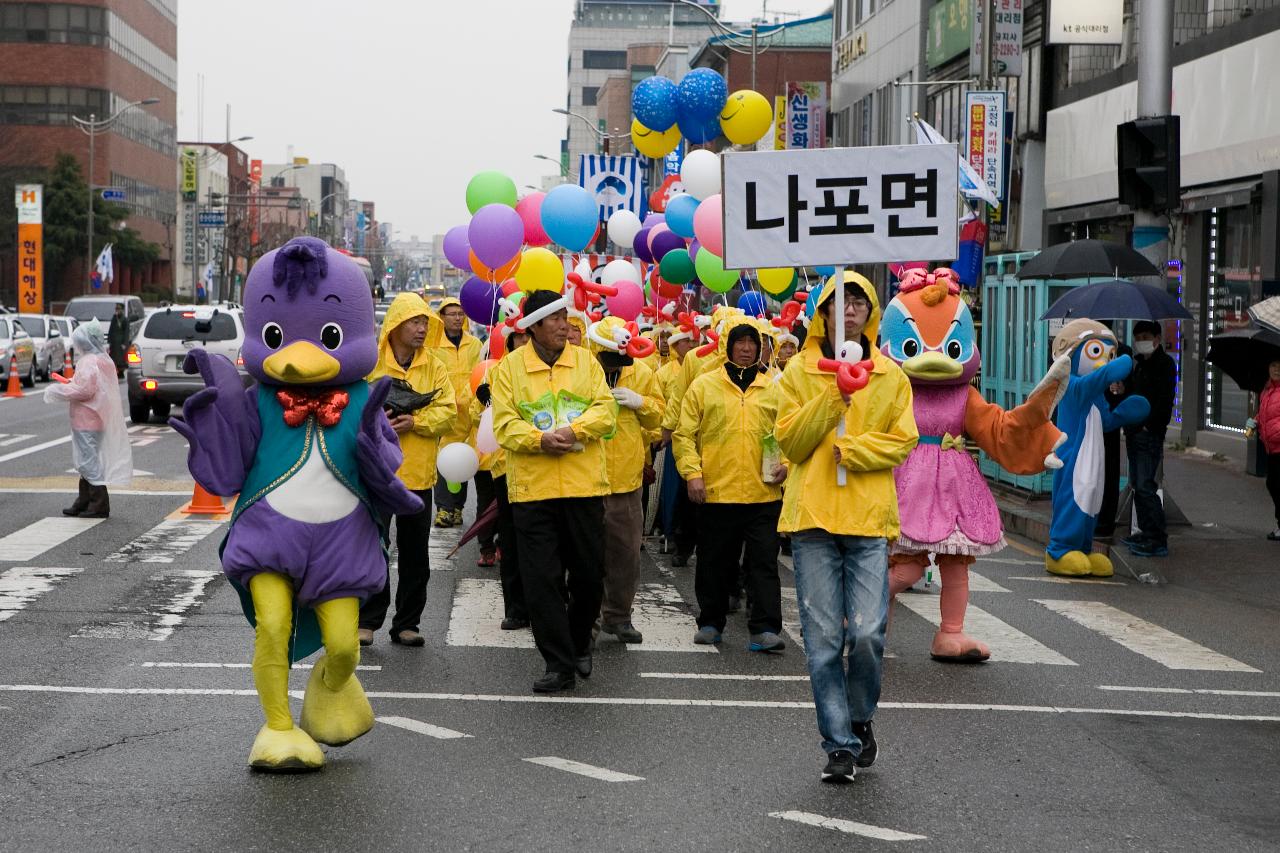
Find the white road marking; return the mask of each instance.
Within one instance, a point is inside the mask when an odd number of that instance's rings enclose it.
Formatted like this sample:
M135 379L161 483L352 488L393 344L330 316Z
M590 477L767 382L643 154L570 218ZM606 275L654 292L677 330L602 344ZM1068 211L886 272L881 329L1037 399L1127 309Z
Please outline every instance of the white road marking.
M635 627L642 632L644 639L642 644L623 644L628 651L700 652L718 653L717 646L694 645L693 638L698 629L696 621L688 611L678 589L672 584L644 583L639 586L633 608L632 622Z
M158 525L125 545L119 550L105 558L104 562L125 563L172 563L215 530L222 526L222 521L184 518L163 521Z
M438 739L449 739L472 738L472 735L418 721L414 719L396 716L377 716L376 721L380 723L397 727Z
M1108 638L1133 651L1170 669L1247 672L1258 674L1259 670L1197 644L1177 634L1101 602L1070 600L1034 600L1044 607Z
M1008 593L1008 589L978 573L971 568L968 573L969 577L969 588L970 592ZM940 588L942 585L941 573L934 569L934 577Z
M685 680L757 681L798 682L809 682L809 675L770 675L736 674L686 673L642 672L638 675L642 678Z
M93 519L57 516L40 519L0 539L0 561L24 561L33 559L68 540L100 524L104 519Z
M446 645L531 649L535 648L531 630L503 631L500 627L504 612L500 580L468 578L458 580L454 590L453 603L446 640Z
M33 434L8 434L0 433L0 447L15 445L37 437Z
M1073 578L1044 575L1042 576L1010 576L1007 580L1029 581L1056 584L1079 584L1095 586L1099 585L1126 586L1123 582L1106 580L1094 578Z
M208 584L223 574L219 571L203 570L186 570L169 574L154 576L150 579L157 584L151 589L153 602L144 602L142 618L97 622L82 627L72 636L76 638L164 641L184 622L188 613L200 604Z
M0 456L0 463L36 453L46 449L68 443L72 440L71 434L63 437L49 441L6 454ZM143 428L139 426L133 426L125 430L129 433L133 433Z
M154 476L154 472L152 472L134 468L132 472L132 476L137 477ZM66 469L64 473L71 474L78 474L77 469L74 468L70 469ZM113 491L112 494L117 493Z
M55 568L13 567L0 574L0 622L8 619L48 591L61 579L82 572L81 568Z
M1222 696L1262 698L1280 698L1280 692L1274 691L1257 691L1222 689L1211 689L1201 688L1197 689L1158 687L1099 685L1097 689L1106 691L1156 693L1161 694L1192 694Z
M144 662L139 665L145 668L195 668L200 669L211 668L249 669L253 665L250 663L187 662ZM380 671L384 668L380 665L357 665L356 669L360 671ZM312 668L313 664L297 662L293 664L291 669L298 670L308 670Z
M456 564L459 555L448 556L449 552L456 546L464 529L454 528L438 528L432 527L428 547L430 567L432 571L452 571L456 568Z
M1043 565L1043 561L1030 560L1015 558L987 556L981 556L976 559L980 562L987 562L999 564L1016 565Z
M111 488L110 493L111 497L124 496L170 496L190 498L192 493L190 489L182 490L156 490L134 489L121 489ZM17 494L21 495L40 494L77 494L77 489L73 488L0 488L0 494Z
M781 589L782 618L784 632L788 634L797 646L803 651L804 647L801 618L799 614L796 591L794 587L784 586Z
M827 817L817 814L791 810L769 813L770 817L791 821L821 828L835 830L845 833L891 842L926 840L927 836L919 835L857 822L844 819Z
M967 634L988 644L991 649L991 662L1001 662L1075 666L1075 662L1040 643L1036 640L970 603L966 612L965 629ZM941 625L938 597L932 595L904 594L897 596L897 602L928 621L936 627Z
M643 777L636 776L553 756L546 756L521 759L526 762L549 767L607 782L620 782L643 781Z
M721 708L813 710L813 703L806 701L782 701L569 696L524 694L519 695L366 691L369 699L440 701L462 701L523 704L557 704ZM954 712L958 711L1051 714L1076 714L1258 722L1280 722L1280 715L1245 715L1190 711L1167 711L1132 709L1006 705L966 703L883 702L878 703L880 709ZM60 685L0 684L0 692L31 693L54 693L90 695L177 696L228 696L257 699L258 692L252 689L103 687ZM302 691L291 691L290 696L301 699Z

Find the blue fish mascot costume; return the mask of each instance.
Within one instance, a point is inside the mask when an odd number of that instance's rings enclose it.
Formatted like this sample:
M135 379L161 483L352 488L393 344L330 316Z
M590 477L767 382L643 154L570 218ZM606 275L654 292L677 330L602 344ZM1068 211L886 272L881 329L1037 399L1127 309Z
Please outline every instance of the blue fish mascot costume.
M367 280L355 262L318 239L302 236L267 254L252 268L244 290L244 366L257 384L245 390L235 367L227 358L196 349L188 354L184 370L201 375L207 387L190 398L172 424L189 442L189 467L195 481L215 495L239 495L221 551L222 565L256 631L252 671L266 721L250 749L249 766L264 771L320 770L326 759L318 743L338 746L354 740L373 727L373 711L354 673L359 659L358 614L361 601L381 589L387 576L385 519L391 514L419 512L423 504L395 478L402 453L382 407L390 387L386 379L371 387L365 380L378 359L374 307ZM305 690L299 725L293 723L288 696L289 665L323 647Z
M1113 566L1107 555L1092 553L1093 534L1104 491L1104 433L1147 419L1151 407L1143 396L1129 396L1112 411L1103 395L1110 384L1124 380L1132 370L1132 359L1126 355L1115 357L1118 341L1104 324L1084 318L1069 322L1054 338L1052 352L1055 361L1066 358L1070 364L1070 380L1057 408L1056 425L1068 438L1055 452L1064 465L1054 472L1050 540L1045 557L1046 570L1054 575L1108 577L1113 574Z

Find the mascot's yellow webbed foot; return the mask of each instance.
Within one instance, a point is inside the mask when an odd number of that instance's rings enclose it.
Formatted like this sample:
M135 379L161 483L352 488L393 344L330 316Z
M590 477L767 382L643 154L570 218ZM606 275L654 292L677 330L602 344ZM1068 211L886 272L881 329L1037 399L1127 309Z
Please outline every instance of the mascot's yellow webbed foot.
M1112 561L1105 555L1100 553L1095 552L1088 555L1090 567L1090 574L1094 577L1104 578L1113 576L1114 572Z
M318 742L334 746L342 746L368 732L374 725L374 712L355 674L348 675L336 689L329 687L325 672L331 668L327 654L317 661L307 685L300 720L300 727Z
M272 772L306 772L322 769L325 763L325 756L313 738L304 731L296 727L285 730L277 730L264 725L256 737L249 758L249 766L257 770Z
M1076 577L1090 575L1092 570L1090 557L1080 551L1069 551L1059 559L1055 559L1046 551L1045 558L1046 571L1051 574L1063 576Z

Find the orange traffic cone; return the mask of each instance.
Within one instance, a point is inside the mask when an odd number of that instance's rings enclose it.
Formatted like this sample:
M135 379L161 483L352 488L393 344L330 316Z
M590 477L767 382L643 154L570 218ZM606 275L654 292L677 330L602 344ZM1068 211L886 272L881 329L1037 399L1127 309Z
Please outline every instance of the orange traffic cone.
M24 396L20 384L17 365L16 355L13 355L9 368L7 389L2 396L9 398L20 398Z
M229 511L224 505L221 498L210 493L196 483L194 489L192 500L180 510L181 513L192 515L224 515Z
M70 350L66 350L64 353L64 365L62 370L62 374L65 379L70 379L74 377L74 368Z

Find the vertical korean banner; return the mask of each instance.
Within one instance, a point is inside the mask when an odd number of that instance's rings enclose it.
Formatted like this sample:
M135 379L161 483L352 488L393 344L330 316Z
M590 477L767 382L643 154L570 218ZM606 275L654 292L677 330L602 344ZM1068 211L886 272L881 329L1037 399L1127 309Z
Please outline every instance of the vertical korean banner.
M256 246L260 241L260 215L259 198L263 168L263 161L259 159L250 160L249 181L249 197L250 241L250 247Z
M786 124L787 130L786 149L807 149L824 147L826 134L825 119L827 107L827 84L823 82L787 82Z
M1006 108L1006 93L1002 91L966 92L966 116L967 120L965 150L965 158L999 200L1003 202L1005 189L1004 173L1005 167L1004 147Z
M42 184L17 184L15 188L15 204L17 208L18 238L18 313L44 313L43 276L42 213Z
M786 96L775 96L774 123L774 137L772 150L787 150L787 106L788 100Z

